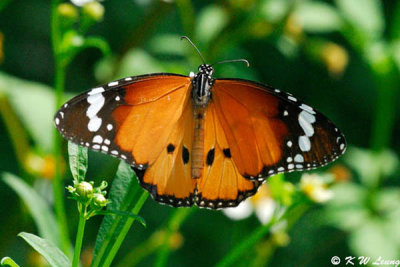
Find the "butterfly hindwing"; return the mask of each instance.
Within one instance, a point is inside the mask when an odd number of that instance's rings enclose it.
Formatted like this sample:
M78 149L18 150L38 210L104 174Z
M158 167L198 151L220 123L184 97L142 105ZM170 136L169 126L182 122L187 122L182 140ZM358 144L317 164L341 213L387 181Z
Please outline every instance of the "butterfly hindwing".
M277 173L316 168L334 160L344 152L346 145L344 137L338 129L322 114L301 102L289 94L280 91L254 82L237 79L217 79L212 90L217 116L220 120L230 146L232 157L240 173L247 178L253 180L263 180L267 177Z
M185 76L170 74L154 74L126 78L97 87L74 98L61 107L55 116L55 125L64 137L73 142L127 161L131 165L142 169L154 162L166 145L167 140L172 131L174 126L182 114L184 105L190 97L190 79Z
M251 181L244 178L239 172L231 156L230 147L218 117L216 116L214 103L210 103L207 108L204 119L205 120L204 127L204 156L204 168L202 176L197 182L197 198L196 203L198 206L216 209L216 208L231 207L236 206L244 199L256 193L257 189L260 184L258 181Z
M138 176L141 184L145 189L149 191L152 196L156 201L173 206L192 206L196 180L191 178L191 167L190 152L192 148L193 126L193 111L191 98L187 102L184 106L184 113L173 127L173 130L168 138L168 145L163 149L154 163L147 169L143 171L134 169Z

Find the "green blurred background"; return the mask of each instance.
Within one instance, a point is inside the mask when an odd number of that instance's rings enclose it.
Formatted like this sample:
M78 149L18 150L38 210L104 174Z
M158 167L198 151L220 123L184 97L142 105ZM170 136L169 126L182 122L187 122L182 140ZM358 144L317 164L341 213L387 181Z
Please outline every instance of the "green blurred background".
M291 226L278 235L269 232L236 262L234 266L329 266L332 256L368 256L375 260L379 255L386 259L400 259L400 190L399 186L400 118L399 92L400 50L400 1L356 0L317 1L305 0L263 0L199 1L107 0L90 10L71 5L58 9L66 29L76 28L63 42L65 46L77 47L73 60L68 64L65 82L65 100L87 89L117 78L155 72L171 72L185 74L196 70L201 60L189 44L178 37L188 35L210 63L226 59L245 58L251 63L249 69L240 63L217 65L214 77L234 77L255 80L291 93L328 116L345 134L349 147L347 154L336 162L318 171L320 175L329 174L335 178L330 188L334 193L334 198L327 203L315 204ZM55 71L51 40L51 1L39 0L1 0L0 6L0 171L18 175L35 189L49 203L53 202L51 178L54 174L53 131L52 117L55 112L54 75ZM172 241L168 266L209 266L215 264L261 224L254 215L242 220L231 220L221 212L195 209L182 224ZM17 235L21 231L38 233L29 211L15 192L0 180L0 257L10 255L23 266L39 266L45 264ZM135 227L129 234L117 256L115 264L161 228L175 209L158 204L149 198L140 213L147 222L147 228ZM90 153L88 178L95 181L105 179L111 182L119 161L97 153ZM84 256L89 257L102 218L97 217L88 222L84 243ZM76 232L77 214L74 201L66 199L69 231ZM62 153L65 186L72 182L66 161L66 147L64 142ZM95 36L111 48L98 49L102 42L86 46L85 39ZM302 174L295 173L284 176L287 182L297 184ZM137 266L153 265L154 257L145 257ZM85 28L85 16L91 17L95 21Z

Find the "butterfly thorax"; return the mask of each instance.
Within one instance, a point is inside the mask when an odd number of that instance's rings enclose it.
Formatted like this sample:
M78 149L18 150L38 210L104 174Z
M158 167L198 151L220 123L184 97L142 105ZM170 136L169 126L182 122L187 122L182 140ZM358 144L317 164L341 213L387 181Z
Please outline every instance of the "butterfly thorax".
M213 85L214 81L212 77L214 70L211 65L205 64L201 65L200 65L198 69L200 71L193 77L192 78L192 96L195 106L207 106L208 103L211 97L211 89Z
M212 78L213 70L212 65L204 64L199 66L199 71L192 79L192 95L194 106L194 134L193 138L192 159L192 178L200 178L204 167L204 122L206 114L205 111L211 97L211 89L213 85L214 81Z

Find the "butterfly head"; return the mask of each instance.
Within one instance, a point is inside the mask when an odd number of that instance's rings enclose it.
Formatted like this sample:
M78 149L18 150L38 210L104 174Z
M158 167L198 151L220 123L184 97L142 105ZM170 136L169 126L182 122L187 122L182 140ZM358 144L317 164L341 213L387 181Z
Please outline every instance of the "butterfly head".
M199 71L198 75L200 74L204 74L209 76L211 80L211 78L214 72L214 68L211 65L207 64L203 64L199 66L198 71Z

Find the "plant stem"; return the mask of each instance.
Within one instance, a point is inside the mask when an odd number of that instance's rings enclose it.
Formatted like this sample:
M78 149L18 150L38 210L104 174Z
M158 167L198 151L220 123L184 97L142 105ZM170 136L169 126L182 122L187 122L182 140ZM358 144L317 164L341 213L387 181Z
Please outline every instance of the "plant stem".
M257 228L256 230L251 233L249 237L243 241L226 255L226 256L214 266L218 267L229 266L233 264L246 250L251 248L258 241L265 235L269 232L271 227L275 224L275 220L273 218L270 222Z
M17 115L13 109L6 96L0 93L0 116L3 120L13 145L19 164L21 171L25 171L25 164L26 156L29 151L29 142L27 134L22 125Z
M62 181L61 166L61 141L58 132L54 128L53 135L53 152L55 159L55 174L53 180L53 191L55 211L56 216L60 232L61 248L66 255L71 255L70 246L69 234L64 202L64 193ZM57 10L59 2L59 0L52 0L51 21L51 34L55 68L55 79L54 83L56 99L55 108L58 109L61 104L63 96L65 80L65 66L62 65L59 53L59 49L61 40L61 33L59 27L60 26L59 19L59 15Z
M128 218L123 224L121 229L116 239L109 252L105 255L105 259L102 262L101 266L110 266L121 245L133 223L136 220L132 218ZM139 199L131 210L131 212L135 214L139 214L139 212L144 204L149 195L147 191L143 191L139 198ZM99 266L101 260L102 260L100 256L98 261L93 263L92 266Z
M390 144L392 137L392 132L395 119L395 111L397 100L399 83L398 74L395 64L389 57L380 61L372 63L372 68L376 82L377 92L375 111L375 117L374 119L371 140L371 146L373 150L378 151L388 147Z
M305 203L296 204L285 210L283 214L279 218L273 217L270 222L257 228L248 238L243 241L226 255L224 258L215 265L217 267L230 266L244 253L249 250L264 236L270 232L272 226L274 226L286 219L288 223L287 229L290 229L293 225L308 209L309 205Z
M78 229L77 232L75 244L74 255L72 265L72 267L77 267L79 266L80 254L82 246L83 237L84 235L84 231L86 220L86 207L82 210L81 208L79 219ZM78 205L83 205L79 203Z
M175 211L170 218L169 222L168 222L166 231L166 235L164 243L161 247L158 254L155 262L155 266L158 267L166 266L167 260L171 249L170 240L171 236L178 231L181 225L185 220L194 210L193 208L180 208Z

